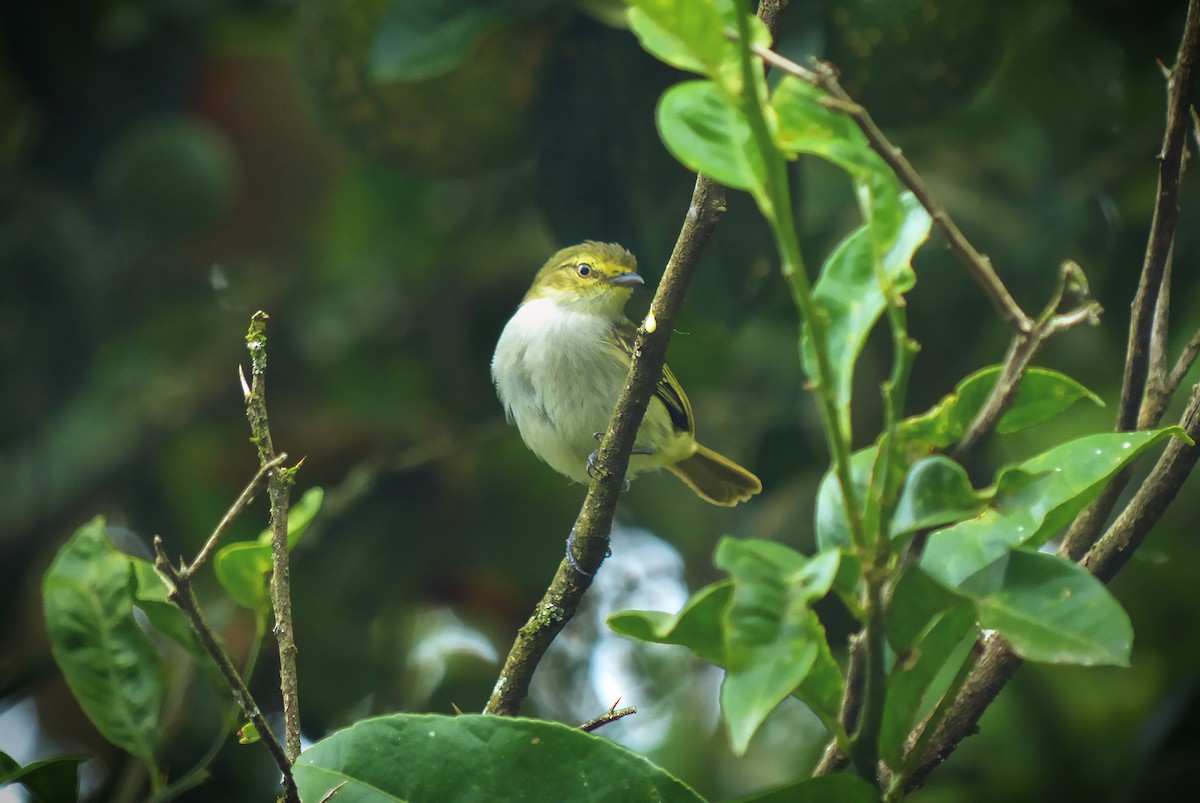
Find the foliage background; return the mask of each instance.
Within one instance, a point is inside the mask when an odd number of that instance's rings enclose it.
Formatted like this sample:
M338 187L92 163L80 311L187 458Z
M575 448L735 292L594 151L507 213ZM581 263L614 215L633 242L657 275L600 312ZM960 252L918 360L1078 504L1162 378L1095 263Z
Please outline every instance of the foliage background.
M490 23L462 87L356 89L335 66L373 46L390 4L307 0L97 0L85 3L4 4L0 18L0 749L26 761L80 749L97 754L85 781L107 798L126 770L73 704L49 656L37 601L41 574L72 529L100 512L131 550L162 534L171 551L192 554L256 467L236 378L249 314L260 307L271 313L269 399L276 445L306 460L298 485L327 488L326 508L293 563L304 730L310 740L373 712L481 709L504 651L555 567L583 492L538 463L505 425L487 373L494 340L537 267L553 249L586 238L620 241L636 252L651 283L662 273L694 180L657 141L652 112L659 93L681 77L642 52L632 37L565 3L527 3L525 13ZM1165 90L1155 59L1173 59L1185 4L1172 0L1019 0L1002 4L792 0L778 48L788 56L828 55L1029 310L1040 307L1064 258L1078 260L1107 311L1101 327L1052 340L1041 361L1083 380L1110 404L997 443L973 471L982 484L1001 462L1112 424L1128 315L1152 207ZM712 579L711 551L720 533L776 539L802 549L811 543L812 495L826 463L814 409L799 383L796 318L749 200L732 194L672 343L670 363L691 393L704 441L757 470L767 491L732 512L704 506L670 476L642 478L626 496L618 519L667 540L633 531L608 566L607 604L672 609L673 598ZM1186 493L1113 588L1131 614L1137 636L1132 670L1026 667L921 798L993 800L1149 799L1200 756L1200 610L1192 578L1200 564L1196 501ZM603 633L596 610L577 619L538 678L529 712L583 722L622 696L642 713L607 729L715 798L805 773L821 747L820 729L796 709L777 713L743 759L730 758L712 712L715 675L672 652L636 649ZM923 347L914 372L912 412L927 407L973 369L1002 358L1007 332L937 237L918 254L909 320ZM813 263L853 224L854 206L838 172L806 162L797 174L805 246ZM1184 338L1200 324L1195 169L1186 173L1176 262L1176 329ZM265 799L275 782L262 749L229 745L195 799ZM189 767L215 734L217 697L199 688L173 700L165 765ZM888 350L867 353L855 419L870 425ZM253 624L213 593L205 599L234 651L245 649ZM273 701L269 648L253 683L260 702ZM251 538L267 521L262 501L237 534ZM835 635L846 623L833 605L822 612Z

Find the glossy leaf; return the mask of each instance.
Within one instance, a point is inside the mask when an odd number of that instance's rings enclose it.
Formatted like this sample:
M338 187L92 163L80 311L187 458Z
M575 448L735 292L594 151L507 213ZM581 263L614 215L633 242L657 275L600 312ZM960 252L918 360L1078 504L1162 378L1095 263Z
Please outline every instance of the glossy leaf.
M735 799L734 803L879 803L880 799L878 792L873 786L857 776L847 773L841 773L810 778L765 792Z
M670 65L715 79L731 81L730 88L737 90L736 77L740 69L737 43L725 36L726 29L737 30L736 13L747 13L744 4L728 0L629 0L628 20L631 29L638 38L644 49ZM771 36L761 21L754 17L751 21L753 43L769 46Z
M0 787L13 783L22 783L36 803L75 803L79 798L79 766L91 757L84 755L70 755L58 756L22 766L5 753L0 752Z
M724 538L717 547L715 563L733 577L733 599L725 613L724 633L727 673L721 688L722 715L727 724L732 748L738 754L744 753L753 734L769 714L807 678L825 642L825 632L810 605L829 591L837 572L839 554L833 550L809 559L777 543Z
M931 534L920 566L949 587L957 587L969 577L1018 546L1038 547L1066 524L1096 496L1108 479L1147 449L1172 436L1187 437L1179 427L1137 432L1094 434L1062 444L1027 460L1015 467L1017 481L1007 478L1015 469L1008 469L1002 474L993 506L978 516Z
M307 803L329 800L345 803L416 800L450 800L466 803L521 799L527 803L571 801L702 801L694 791L645 759L606 738L553 722L512 717L471 715L447 716L398 714L364 720L330 735L301 754L293 769L301 800Z
M879 744L881 757L893 768L898 767L903 754L904 743L917 720L929 691L950 659L961 660L957 653L962 649L964 640L975 635L975 610L970 600L943 587L919 569L910 567L898 579L887 609L887 638L897 656L890 671Z
M954 391L945 397L927 413L906 420L903 426L907 440L927 443L937 448L944 448L958 440L982 408L1000 373L1001 366L991 366L972 374L960 382ZM1103 401L1088 389L1064 374L1043 368L1030 368L1022 380L1012 404L999 421L996 431L1002 434L1014 432L1045 422L1062 413L1079 400L1086 399L1102 407Z
M97 517L79 529L57 554L43 580L43 605L52 653L78 703L101 734L111 743L152 764L159 717L165 691L165 673L159 653L133 616L136 583L129 559L109 542L102 517Z
M1015 549L964 582L963 590L975 597L981 626L997 631L1008 640L1015 652L1030 661L1061 664L1128 666L1133 634L1130 618L1104 584L1082 567L1060 556L1026 549Z
M749 124L740 108L712 81L685 81L668 89L661 98L657 112L658 128L664 143L675 158L688 168L701 173L731 188L749 191L761 196L766 183L766 169L762 154L756 149Z
M942 455L936 455L918 461L910 468L896 506L891 526L892 538L925 529L961 521L977 514L986 508L990 494L974 490L964 469L951 459Z

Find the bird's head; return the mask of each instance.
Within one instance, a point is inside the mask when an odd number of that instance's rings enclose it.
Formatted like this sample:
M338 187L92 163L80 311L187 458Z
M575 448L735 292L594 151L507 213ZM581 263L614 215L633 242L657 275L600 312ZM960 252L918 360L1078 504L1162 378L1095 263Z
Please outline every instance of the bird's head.
M644 283L637 271L636 258L621 245L589 241L563 249L553 255L538 272L523 302L548 298L561 306L613 316L619 315L632 293L632 289Z

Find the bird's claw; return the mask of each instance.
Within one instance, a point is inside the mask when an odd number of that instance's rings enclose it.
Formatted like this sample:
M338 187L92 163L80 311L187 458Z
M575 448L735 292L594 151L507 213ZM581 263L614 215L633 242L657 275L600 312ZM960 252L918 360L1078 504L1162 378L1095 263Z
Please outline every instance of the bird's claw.
M565 556L568 563L573 570L582 576L589 577L593 576L593 572L584 570L575 556L575 545L576 533L573 527L566 541L566 545ZM611 547L606 547L605 554L605 558L611 557L612 552Z

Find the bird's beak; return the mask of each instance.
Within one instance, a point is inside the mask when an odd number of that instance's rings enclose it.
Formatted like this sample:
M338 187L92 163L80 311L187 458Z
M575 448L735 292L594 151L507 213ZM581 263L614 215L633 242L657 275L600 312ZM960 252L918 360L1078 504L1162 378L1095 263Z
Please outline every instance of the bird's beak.
M634 287L644 284L644 280L639 274L631 272L624 272L611 277L607 279L608 283L620 287Z

